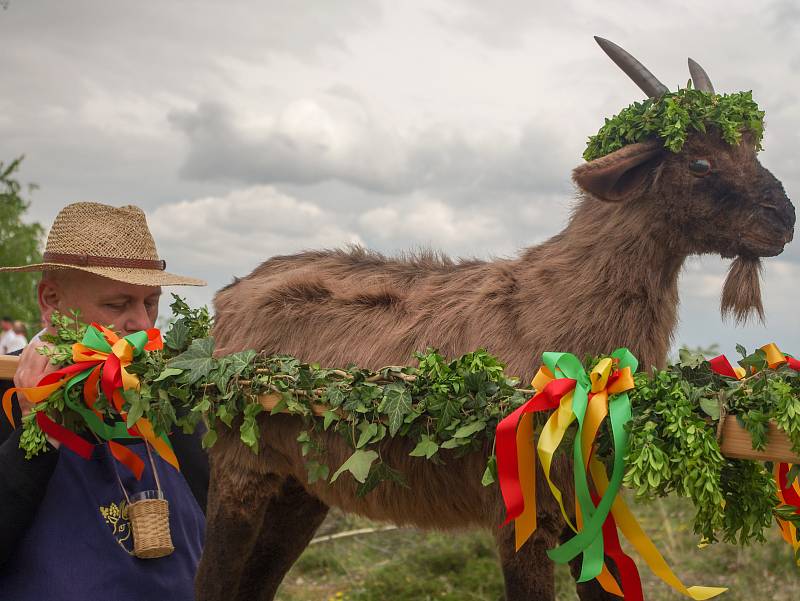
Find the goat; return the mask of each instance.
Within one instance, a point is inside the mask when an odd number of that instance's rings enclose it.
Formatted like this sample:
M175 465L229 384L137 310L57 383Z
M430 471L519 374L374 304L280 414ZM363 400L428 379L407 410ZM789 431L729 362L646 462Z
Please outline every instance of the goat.
M679 273L688 255L710 253L737 258L726 282L723 307L741 315L760 310L757 258L778 255L792 238L796 214L779 181L757 161L754 140L745 133L737 146L726 143L717 131L690 134L680 154L666 151L658 139L634 143L573 169L579 200L564 231L513 259L457 262L430 253L395 260L361 249L308 252L270 258L246 277L217 292L215 334L220 354L251 348L289 354L331 367L354 363L372 369L408 361L414 352L431 346L452 357L483 346L505 362L509 372L529 381L543 350L569 351L580 356L627 346L645 367L664 365L676 323ZM332 506L374 519L425 528L487 527L494 530L509 601L554 599L553 566L545 551L558 543L565 524L539 470L538 530L519 552L514 551L513 526L501 527L504 507L497 488L480 485L488 449L459 458L444 454L444 466L409 456L410 442L398 438L381 441L380 452L386 462L403 473L409 488L385 481L363 498L357 498L352 479L309 484L296 438L303 426L297 416L260 416L260 453L256 456L240 442L235 431L221 436L210 454L212 468L206 543L196 582L200 601L272 600L280 583ZM667 89L628 53L609 42L597 41L650 97ZM352 451L336 433L319 433L332 472ZM582 601L613 598L594 581L577 585ZM566 460L554 466L555 477L571 499L570 463ZM690 59L695 86L714 92L707 77ZM699 159L710 162L710 177L700 177L688 167Z

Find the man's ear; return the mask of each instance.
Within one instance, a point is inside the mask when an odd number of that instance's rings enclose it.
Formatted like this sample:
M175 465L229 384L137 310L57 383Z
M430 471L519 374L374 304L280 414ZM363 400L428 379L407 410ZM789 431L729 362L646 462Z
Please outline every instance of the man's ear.
M612 202L626 201L640 191L647 178L664 154L663 144L658 140L629 144L607 155L581 165L573 170L573 181L583 190L603 201Z
M51 276L53 274L44 274L38 285L37 292L37 297L42 320L48 326L51 322L51 317L53 312L58 310L62 299L62 292L59 278Z

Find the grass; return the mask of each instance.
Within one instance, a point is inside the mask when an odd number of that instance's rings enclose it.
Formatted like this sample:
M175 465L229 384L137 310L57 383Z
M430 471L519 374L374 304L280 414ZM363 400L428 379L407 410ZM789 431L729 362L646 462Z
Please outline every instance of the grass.
M502 577L490 534L484 531L446 533L400 529L339 539L310 545L286 577L276 599L280 601L496 601L503 599ZM743 548L718 543L700 550L691 529L692 507L683 500L671 498L633 507L635 514L677 575L687 585L728 586L730 590L720 597L720 601L787 601L800 599L800 569L793 564L790 547L781 540L776 528L771 532L767 543ZM675 601L688 598L677 593L653 575L637 555L633 555L641 574L646 598L650 601ZM333 512L318 534L327 534L378 525L359 518ZM578 598L567 566L556 566L557 601L573 601Z

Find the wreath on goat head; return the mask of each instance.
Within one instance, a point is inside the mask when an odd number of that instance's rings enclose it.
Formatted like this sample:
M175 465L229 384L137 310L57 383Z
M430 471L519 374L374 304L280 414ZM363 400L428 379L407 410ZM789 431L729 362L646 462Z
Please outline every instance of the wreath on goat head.
M689 133L694 132L706 133L708 129L716 128L727 143L735 145L741 142L742 131L748 131L753 135L756 148L760 151L764 127L764 113L753 99L751 91L719 95L692 88L690 80L685 88L640 102L635 102L605 122L596 135L590 136L583 157L587 162L602 157L629 144L656 137L662 140L665 148L675 153L681 151Z
M716 94L707 72L696 62L689 57L688 64L691 77L686 87L672 92L635 58L621 47L606 39L594 37L603 50L647 95L648 99L642 102L635 102L610 119L606 119L604 124L596 135L590 137L583 158L588 161L602 157L626 145L655 137L663 140L665 148L675 153L680 152L690 131L705 133L709 128L717 128L726 142L732 145L739 144L743 130L751 132L757 149L761 150L764 113L753 100L751 91L726 94Z

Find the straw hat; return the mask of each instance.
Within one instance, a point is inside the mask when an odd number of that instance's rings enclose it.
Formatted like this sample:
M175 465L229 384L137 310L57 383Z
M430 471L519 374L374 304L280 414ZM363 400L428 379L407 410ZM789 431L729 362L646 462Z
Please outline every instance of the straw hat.
M42 263L24 266L0 268L0 272L22 272L76 269L129 284L148 286L190 285L195 286L207 285L205 281L165 272L166 262L159 257L143 211L135 206L114 207L97 203L82 202L68 205L59 212L49 233Z

